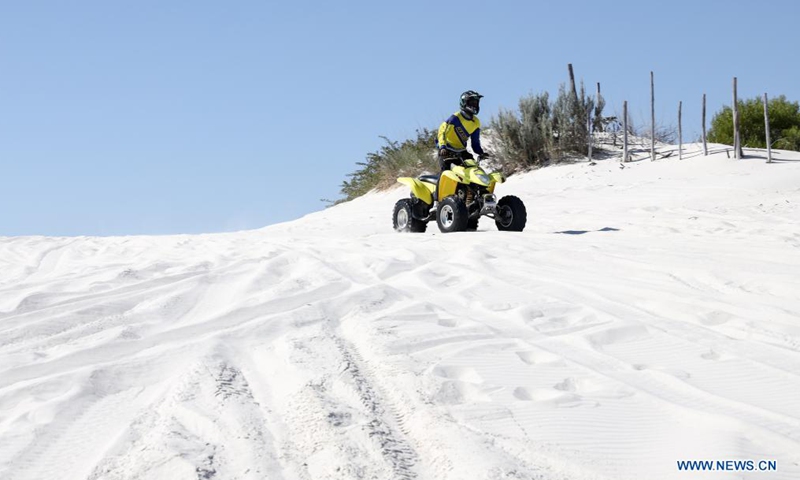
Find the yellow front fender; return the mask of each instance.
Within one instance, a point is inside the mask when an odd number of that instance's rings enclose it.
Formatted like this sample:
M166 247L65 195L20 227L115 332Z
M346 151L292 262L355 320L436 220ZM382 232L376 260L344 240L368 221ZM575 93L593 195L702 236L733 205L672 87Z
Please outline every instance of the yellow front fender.
M445 171L441 174L439 184L438 201L441 201L447 197L455 194L458 184L462 182L462 177L458 175L463 173L463 168L459 167L454 167L454 169L449 171Z
M433 203L432 194L436 187L432 184L409 177L401 177L396 180L400 183L406 185L411 189L412 195L418 198L429 205Z
M488 190L490 193L494 193L495 186L499 183L503 183L505 180L504 176L499 172L495 172L488 175L490 176L491 180L491 181L489 185Z

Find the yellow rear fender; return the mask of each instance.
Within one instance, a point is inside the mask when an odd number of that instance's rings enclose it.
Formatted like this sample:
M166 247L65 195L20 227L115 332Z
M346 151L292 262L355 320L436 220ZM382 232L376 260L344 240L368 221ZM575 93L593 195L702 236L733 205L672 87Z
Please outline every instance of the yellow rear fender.
M428 204L433 204L433 192L435 189L435 185L427 183L411 177L402 177L397 179L398 182L407 186L411 189L411 194Z

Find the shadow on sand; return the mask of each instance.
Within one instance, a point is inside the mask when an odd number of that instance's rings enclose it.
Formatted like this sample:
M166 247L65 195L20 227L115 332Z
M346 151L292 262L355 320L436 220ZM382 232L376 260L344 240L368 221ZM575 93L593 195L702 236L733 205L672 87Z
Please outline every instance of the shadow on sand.
M620 229L609 227L605 227L598 230L591 231L585 230L568 230L564 231L552 232L556 234L577 235L581 235L592 232L615 232L620 231Z

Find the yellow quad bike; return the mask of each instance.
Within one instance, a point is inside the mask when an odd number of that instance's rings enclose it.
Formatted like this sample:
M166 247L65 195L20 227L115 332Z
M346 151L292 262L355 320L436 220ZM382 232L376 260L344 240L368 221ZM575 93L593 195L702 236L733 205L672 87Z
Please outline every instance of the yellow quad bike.
M522 231L526 225L527 215L525 206L519 198L509 195L497 200L494 191L496 184L504 181L502 174L498 172L487 174L474 159L468 159L463 162L463 166L453 166L439 175L424 175L417 178L401 177L397 181L412 188L410 198L401 199L395 205L393 215L393 228L399 232L425 232L428 222L435 218L441 232L446 233L477 229L480 217L484 215L494 219L499 231Z

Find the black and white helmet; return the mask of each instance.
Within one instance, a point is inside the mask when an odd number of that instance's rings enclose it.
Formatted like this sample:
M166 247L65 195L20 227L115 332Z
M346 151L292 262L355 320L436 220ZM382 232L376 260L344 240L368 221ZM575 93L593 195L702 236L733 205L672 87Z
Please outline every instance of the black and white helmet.
M480 110L480 105L479 107L480 100L483 96L476 92L471 90L461 93L460 101L460 105L461 113L468 117L478 114Z

